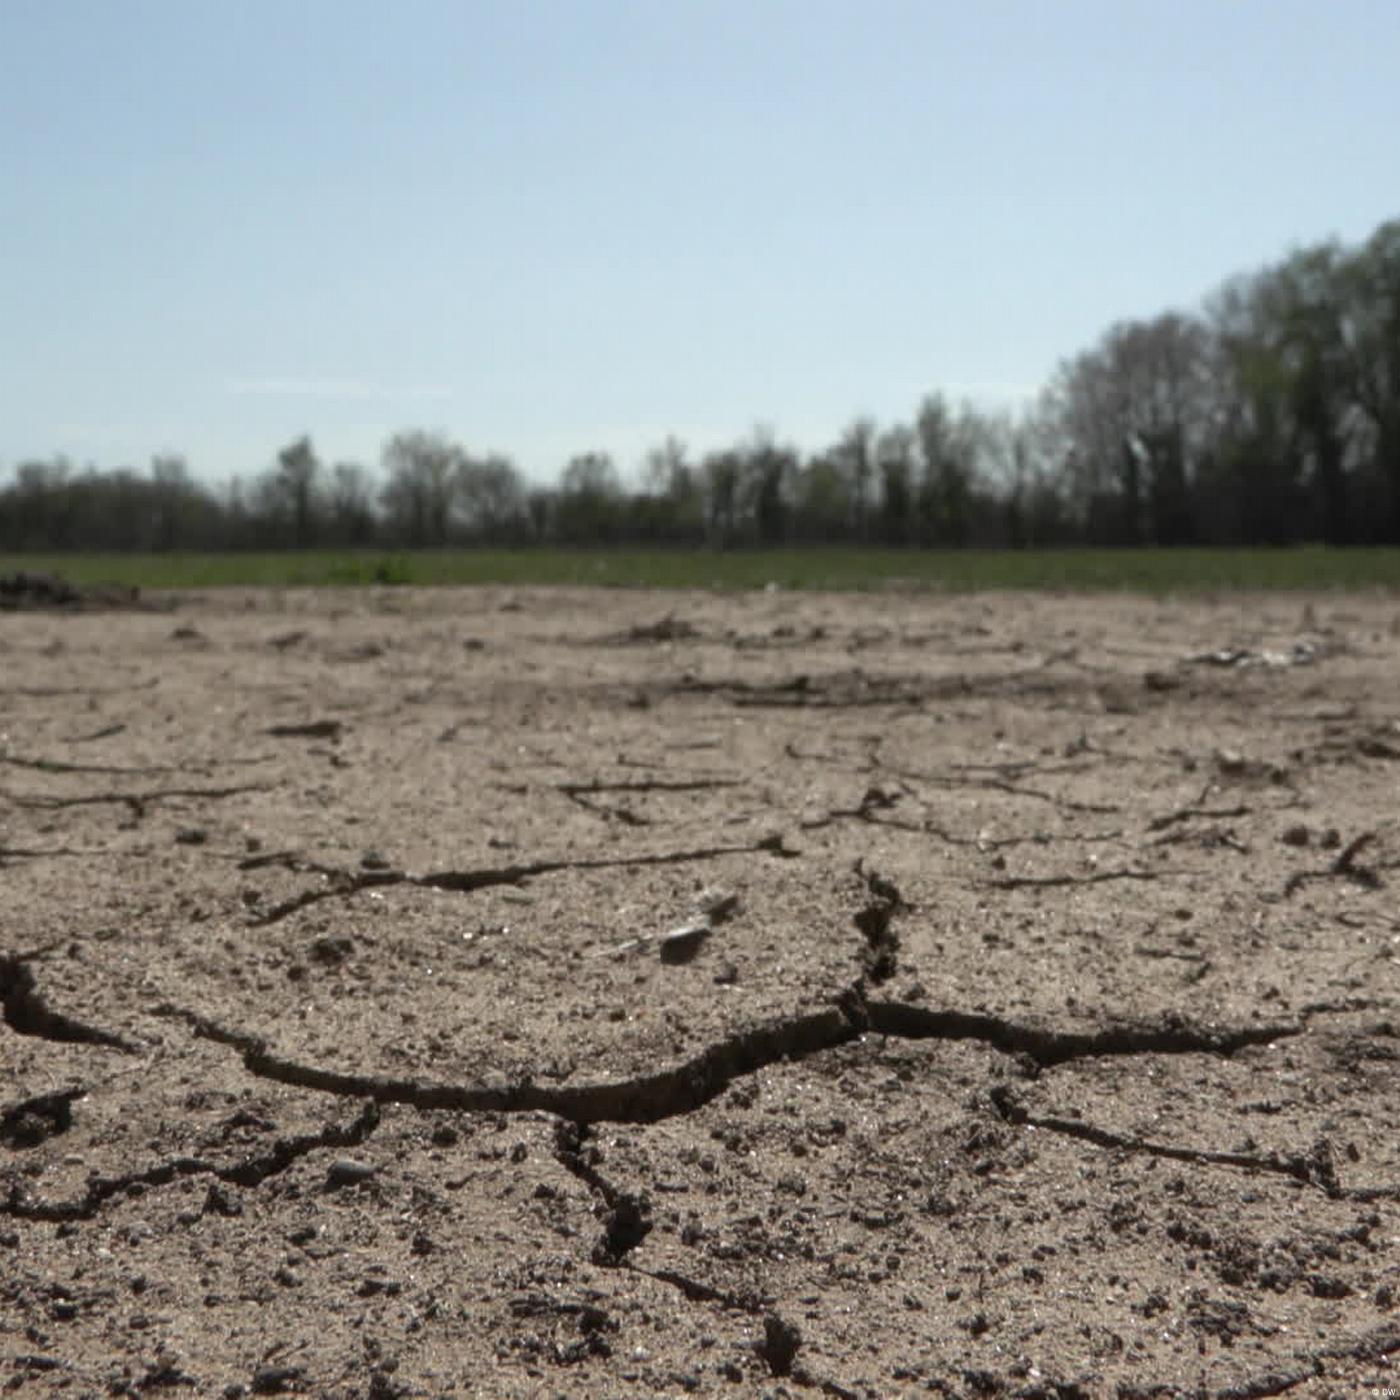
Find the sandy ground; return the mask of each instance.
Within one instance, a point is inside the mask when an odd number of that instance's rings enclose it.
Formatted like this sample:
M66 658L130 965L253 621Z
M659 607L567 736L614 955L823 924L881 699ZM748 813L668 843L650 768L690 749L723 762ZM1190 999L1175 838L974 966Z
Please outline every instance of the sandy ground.
M1400 601L1380 596L1198 600L386 590L186 596L162 610L0 616L0 1172L0 1390L38 1395L611 1396L1350 1396L1394 1393L1400 1361Z

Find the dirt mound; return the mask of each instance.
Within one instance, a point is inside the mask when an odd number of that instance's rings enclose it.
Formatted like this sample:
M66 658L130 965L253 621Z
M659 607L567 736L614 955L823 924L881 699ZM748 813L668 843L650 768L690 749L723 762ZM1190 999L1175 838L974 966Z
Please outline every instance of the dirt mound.
M134 587L113 583L78 586L59 575L19 571L0 576L0 610L10 611L29 610L51 610L70 611L133 607L139 603L139 591Z

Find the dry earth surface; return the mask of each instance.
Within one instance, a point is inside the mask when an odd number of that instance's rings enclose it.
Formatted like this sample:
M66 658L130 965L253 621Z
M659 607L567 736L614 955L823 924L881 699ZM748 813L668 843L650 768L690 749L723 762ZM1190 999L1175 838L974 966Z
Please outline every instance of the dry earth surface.
M670 594L483 590L191 594L150 610L16 612L0 617L0 1004L0 1390L40 1395L597 1396L1347 1396L1391 1393L1400 1359L1400 824L1400 601L1383 595L1193 599Z

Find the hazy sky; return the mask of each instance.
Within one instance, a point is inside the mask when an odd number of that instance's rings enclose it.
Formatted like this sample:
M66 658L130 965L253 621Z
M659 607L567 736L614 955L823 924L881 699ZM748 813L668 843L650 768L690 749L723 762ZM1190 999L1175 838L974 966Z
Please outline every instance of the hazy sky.
M207 478L266 468L282 443L307 430L325 459L376 462L384 437L401 426L444 428L474 450L507 450L533 475L550 478L575 450L609 449L627 471L670 430L699 450L732 442L761 420L806 448L822 445L856 412L907 420L927 390L1014 402L1117 319L1191 305L1225 277L1332 234L1354 242L1400 211L1400 10L1397 0L955 0L499 0L0 0L0 471L33 454L142 467L155 450L180 449Z

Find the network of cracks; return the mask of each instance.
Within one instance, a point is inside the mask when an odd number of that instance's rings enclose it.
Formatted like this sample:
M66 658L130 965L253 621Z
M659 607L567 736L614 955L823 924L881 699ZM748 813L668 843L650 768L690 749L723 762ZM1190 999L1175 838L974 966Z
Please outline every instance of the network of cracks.
M78 1394L1345 1395L1383 1386L1400 1347L1394 913L1397 634L1385 600L1208 603L702 597L393 594L191 601L164 615L8 618L3 857L16 911L0 959L7 1092L0 1106L0 1334L10 1390Z

